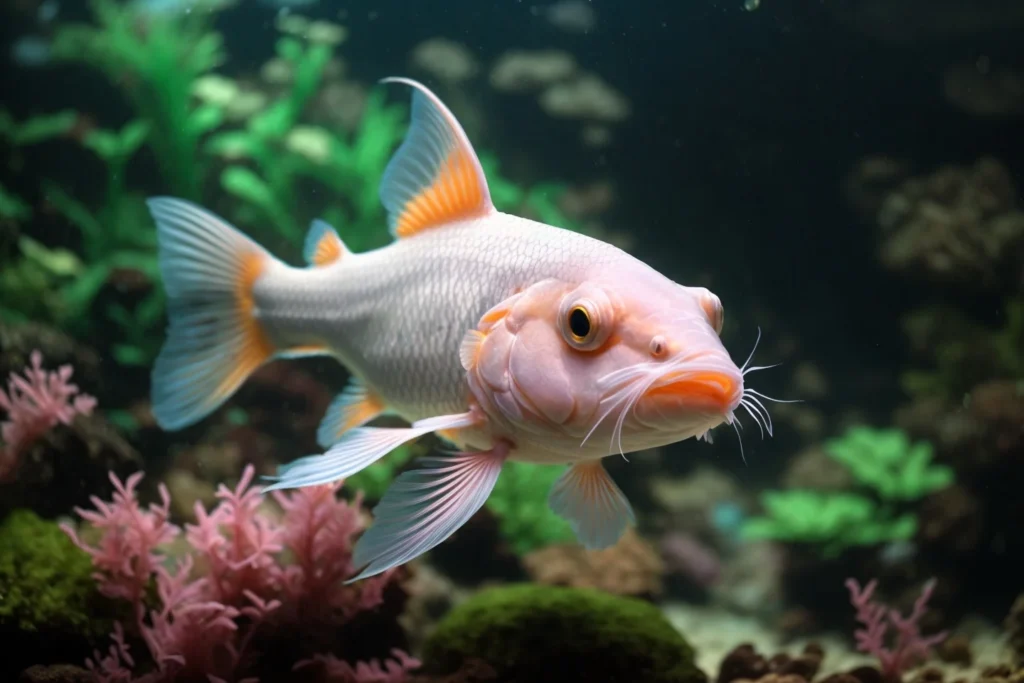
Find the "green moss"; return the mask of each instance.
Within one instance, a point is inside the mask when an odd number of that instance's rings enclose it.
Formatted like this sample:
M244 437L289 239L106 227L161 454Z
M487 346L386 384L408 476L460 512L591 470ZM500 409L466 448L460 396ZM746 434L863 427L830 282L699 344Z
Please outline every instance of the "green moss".
M0 631L11 630L34 633L72 633L85 638L105 636L111 629L111 620L95 619L97 613L109 612L109 607L96 589L90 557L72 543L66 534L54 523L41 519L29 510L17 510L8 516L0 527Z
M441 622L426 644L423 658L425 671L443 674L455 671L466 658L481 658L495 668L502 683L524 683L542 680L600 681L604 683L703 683L707 678L694 664L694 650L654 605L640 600L615 596L595 590L521 584L484 591L452 610Z

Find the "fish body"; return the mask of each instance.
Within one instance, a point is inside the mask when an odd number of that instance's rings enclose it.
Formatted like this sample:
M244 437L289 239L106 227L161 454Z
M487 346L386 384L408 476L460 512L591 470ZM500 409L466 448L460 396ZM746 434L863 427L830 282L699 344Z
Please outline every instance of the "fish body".
M319 269L292 268L281 264L256 282L254 294L260 317L280 348L308 345L325 345L348 370L371 385L396 413L410 422L466 409L469 387L457 352L467 330L474 328L483 314L494 305L538 280L559 276L579 279L599 263L630 256L605 242L523 218L498 212L491 216L450 225L361 254L348 254L337 262Z
M153 369L152 409L160 426L174 430L197 422L228 399L254 369L273 358L331 354L348 368L353 378L328 409L317 435L325 453L303 457L282 466L266 490L323 484L353 475L402 445L432 432L456 446L456 452L423 459L423 467L401 473L374 510L375 522L356 543L353 563L363 569L353 580L383 572L437 546L484 504L507 459L570 465L548 496L552 509L567 519L586 548L602 548L614 544L634 518L629 502L601 465L602 458L695 437L710 439L710 430L722 423L734 424L734 411L742 405L758 423L770 424L757 393L744 388L744 375L755 368L737 367L719 339L724 314L719 298L704 288L680 285L620 249L596 239L495 210L476 154L454 116L429 89L409 79L384 79L413 87L412 126L381 179L381 196L395 242L374 251L352 254L332 226L314 220L305 245L306 268L290 267L218 217L193 204L172 198L152 198L148 204L157 224L160 267L168 297L169 335ZM408 427L377 427L370 424L385 413L403 417Z

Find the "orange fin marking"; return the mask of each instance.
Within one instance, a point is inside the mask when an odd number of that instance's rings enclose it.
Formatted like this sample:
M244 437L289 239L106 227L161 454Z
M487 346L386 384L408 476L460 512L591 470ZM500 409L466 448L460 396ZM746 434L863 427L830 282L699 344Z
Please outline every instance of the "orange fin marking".
M472 329L466 333L460 347L460 361L464 369L468 371L476 367L481 346L486 337L485 333Z
M343 253L341 242L332 234L325 234L318 243L312 258L312 263L317 266L326 266L340 259Z
M361 380L353 378L345 389L330 404L318 429L317 438L320 445L328 449L338 442L345 433L357 427L364 425L386 412L388 407L385 401Z
M255 252L242 256L242 270L236 292L236 299L243 338L237 353L233 358L235 364L218 385L215 391L219 394L231 394L247 376L273 356L275 347L258 321L253 315L255 307L253 288L256 281L262 274L266 264L266 255Z
M346 253L346 248L335 230L323 220L317 219L312 222L306 238L303 250L303 254L307 263L315 267L321 267L329 265L339 260Z
M403 142L387 165L380 186L380 198L388 214L389 228L397 239L407 238L428 229L491 214L495 211L482 167L468 138L455 116L434 93L418 82L402 78L386 78L381 82L401 82L413 88L410 126Z
M473 161L463 148L455 148L441 167L435 181L408 202L398 220L395 230L398 237L403 238L416 234L427 228L484 215L488 212L484 207L484 194Z

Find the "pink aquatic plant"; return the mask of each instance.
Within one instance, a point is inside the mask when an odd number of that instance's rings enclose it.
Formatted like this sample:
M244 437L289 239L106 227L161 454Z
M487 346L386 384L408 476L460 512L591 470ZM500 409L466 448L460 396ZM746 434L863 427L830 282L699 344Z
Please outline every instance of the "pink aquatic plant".
M880 603L872 602L872 598L877 586L877 580L871 580L863 589L853 577L845 581L851 597L851 604L857 609L856 618L864 627L855 631L858 651L877 656L883 679L892 682L900 681L904 671L918 663L925 661L931 654L931 648L942 642L946 636L945 631L928 637L921 635L919 623L927 610L927 604L933 594L936 583L934 579L926 583L910 614L904 617L898 611ZM891 641L891 647L886 645L886 635L891 625L897 635Z
M16 473L22 453L37 439L58 423L69 425L77 414L89 415L95 407L96 401L93 397L79 392L78 386L69 381L73 373L72 365L63 365L56 370L48 372L42 368L42 353L35 349L30 355L30 366L23 371L24 377L13 373L9 377L6 392L0 388L0 406L7 414L7 419L0 424L0 436L4 444L0 447L0 481L12 479Z
M96 545L87 544L68 524L62 527L79 547L91 556L99 589L107 596L128 601L133 607L133 628L145 644L153 666L144 674L135 673L140 668L125 638L125 626L117 624L107 654L97 653L86 663L97 681L108 683L168 683L193 680L256 681L243 675L250 671L256 634L264 638L275 629L297 630L321 623L342 624L359 612L379 606L392 573L351 585L343 584L351 572L352 537L363 529L358 497L352 505L336 497L341 482L274 495L284 514L279 520L264 510L258 489L250 488L255 469L248 465L234 490L221 485L216 494L220 501L211 512L196 504L196 523L185 526L186 551L172 570L167 545L179 538L182 530L170 523L170 496L165 486L159 485L160 502L143 509L135 493L142 474L132 474L123 484L113 473L114 499L108 502L93 497L94 511L75 511L100 534ZM318 665L324 680L348 683L401 683L420 662L395 649L392 660L351 664L327 654L297 662L296 668ZM159 604L151 609L145 603L147 585L155 578Z

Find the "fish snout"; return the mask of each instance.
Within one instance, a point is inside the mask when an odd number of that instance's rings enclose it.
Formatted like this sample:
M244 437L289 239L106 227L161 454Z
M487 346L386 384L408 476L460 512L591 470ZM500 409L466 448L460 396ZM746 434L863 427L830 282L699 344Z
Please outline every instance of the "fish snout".
M682 413L716 414L726 416L731 414L739 404L743 394L743 378L738 369L734 370L715 367L706 368L690 368L671 371L652 385L640 401L646 403L658 413L666 417L678 416Z

